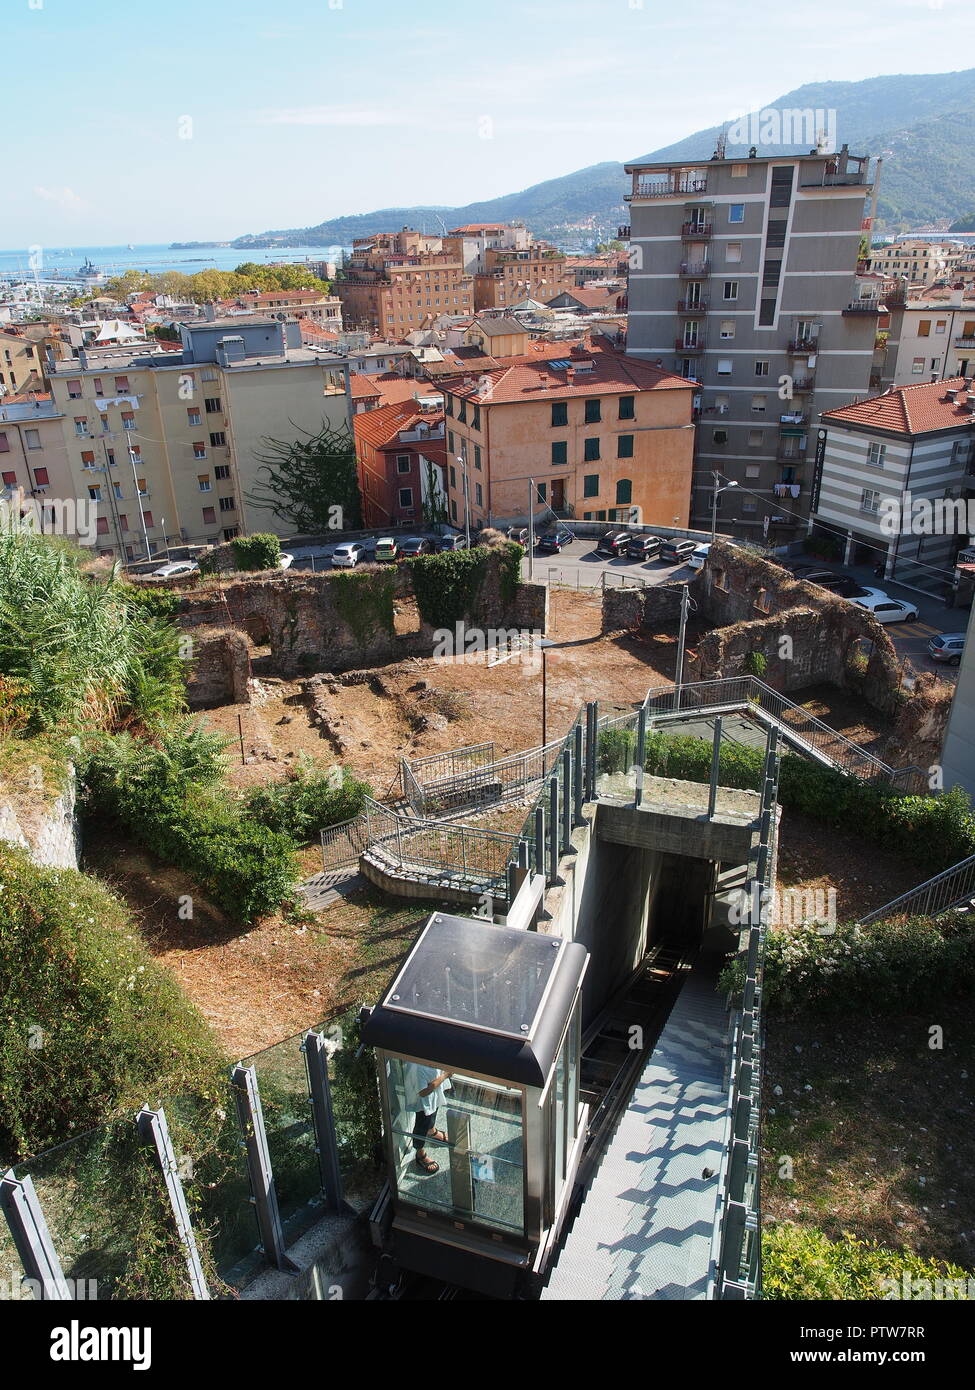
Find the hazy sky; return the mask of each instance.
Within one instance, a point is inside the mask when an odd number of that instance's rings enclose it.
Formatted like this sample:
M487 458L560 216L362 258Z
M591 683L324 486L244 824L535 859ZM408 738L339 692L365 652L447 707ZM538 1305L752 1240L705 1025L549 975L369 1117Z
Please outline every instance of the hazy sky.
M686 5L644 0L290 0L0 0L0 49L3 53L4 160L0 172L0 248L224 238L394 205L463 203L507 193L603 160L632 158L766 103L803 82L958 69L972 64L975 4L966 0L705 0Z

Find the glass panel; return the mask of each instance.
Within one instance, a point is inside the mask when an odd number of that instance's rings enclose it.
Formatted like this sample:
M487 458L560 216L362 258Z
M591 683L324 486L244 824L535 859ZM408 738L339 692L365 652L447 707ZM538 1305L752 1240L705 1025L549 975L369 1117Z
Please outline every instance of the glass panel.
M390 1099L390 1131L398 1163L397 1189L402 1198L421 1207L510 1232L524 1231L523 1130L521 1090L445 1071L434 1064L408 1062L392 1057L386 1062ZM423 1166L437 1164L436 1172Z
M556 1063L554 1102L555 1154L556 1201L565 1176L566 1148L566 1057L564 1044Z
M324 1025L322 1029L329 1045L328 1069L344 1199L358 1210L370 1206L378 1194L386 1175L383 1153L382 1124L375 1056L371 1049L360 1049L360 1023L355 1009L340 1018Z
M322 1215L321 1173L317 1153L304 1056L301 1050L301 1036L295 1036L256 1055L250 1061L254 1066L259 1088L270 1159L281 1218L285 1229L286 1243L290 1244Z
M385 1004L391 1009L478 1027L482 1031L518 1038L530 1038L547 984L557 961L561 942L546 936L473 923L469 920L445 915L432 919L399 975Z

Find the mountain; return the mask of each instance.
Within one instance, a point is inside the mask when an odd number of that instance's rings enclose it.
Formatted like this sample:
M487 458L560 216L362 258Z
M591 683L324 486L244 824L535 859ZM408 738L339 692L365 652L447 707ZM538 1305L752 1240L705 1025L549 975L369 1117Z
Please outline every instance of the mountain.
M884 157L879 192L877 229L890 232L941 218L963 218L975 208L975 69L943 74L895 75L850 82L811 83L791 91L770 104L768 110L836 112L836 139L849 145L852 152ZM437 229L441 219L449 226L470 222L522 220L537 235L562 243L603 240L629 215L622 198L628 182L621 163L603 162L507 195L459 207L384 208L374 212L327 220L314 226L240 237L231 244L242 249L264 245L348 245L355 238L408 225ZM712 126L631 161L709 158L722 128ZM811 147L812 136L802 146L761 144L760 154L799 153Z

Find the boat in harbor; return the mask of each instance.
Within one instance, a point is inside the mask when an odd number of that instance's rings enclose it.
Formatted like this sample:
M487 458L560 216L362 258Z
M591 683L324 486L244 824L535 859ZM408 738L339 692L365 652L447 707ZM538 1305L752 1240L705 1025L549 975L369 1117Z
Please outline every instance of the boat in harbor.
M91 262L90 258L86 257L85 261L79 269L77 273L78 278L85 280L96 281L104 279L104 275L102 271Z

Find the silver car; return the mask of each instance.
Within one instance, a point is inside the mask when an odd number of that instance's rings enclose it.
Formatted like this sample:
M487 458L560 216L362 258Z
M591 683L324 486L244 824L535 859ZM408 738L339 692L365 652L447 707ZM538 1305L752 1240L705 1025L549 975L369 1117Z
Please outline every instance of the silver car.
M367 555L366 546L360 542L349 542L337 546L332 555L332 566L342 568L353 568Z

